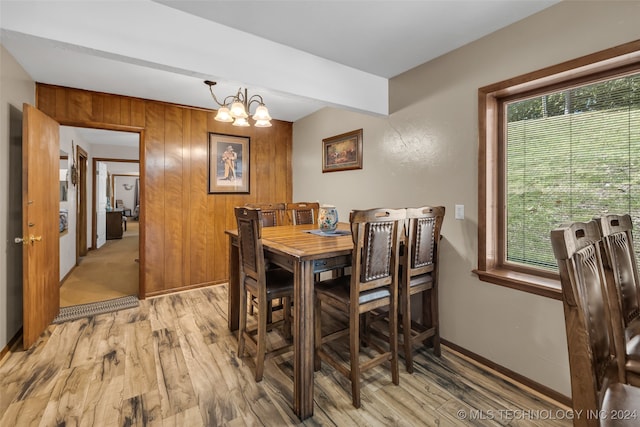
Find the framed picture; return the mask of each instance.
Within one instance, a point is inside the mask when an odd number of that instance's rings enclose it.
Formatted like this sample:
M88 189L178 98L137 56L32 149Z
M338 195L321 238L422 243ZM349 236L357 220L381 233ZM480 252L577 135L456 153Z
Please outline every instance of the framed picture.
M322 173L355 169L362 169L362 156L363 128L325 139L323 139L323 150Z
M216 133L209 133L208 158L209 165L208 182L208 194L242 193L249 194L250 170L250 138Z

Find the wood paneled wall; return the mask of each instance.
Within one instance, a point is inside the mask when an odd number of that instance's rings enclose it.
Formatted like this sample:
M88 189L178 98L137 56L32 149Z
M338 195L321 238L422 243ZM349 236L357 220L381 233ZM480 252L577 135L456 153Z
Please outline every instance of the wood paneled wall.
M141 288L145 296L161 294L228 280L228 243L224 230L234 227L233 207L251 202L286 202L292 199L292 123L273 120L270 128L240 128L214 121L215 111L115 95L37 83L36 103L38 108L63 125L141 132L141 248L140 259L143 270ZM232 195L207 194L208 168L208 131L250 137L251 158L250 171L250 194Z

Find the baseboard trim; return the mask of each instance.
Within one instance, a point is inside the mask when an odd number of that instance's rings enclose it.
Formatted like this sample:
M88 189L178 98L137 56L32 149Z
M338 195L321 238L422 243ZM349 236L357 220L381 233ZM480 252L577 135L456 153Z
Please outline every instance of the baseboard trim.
M174 288L165 290L148 292L145 295L142 299L147 298L151 298L171 294L194 290L195 289L207 287L214 285L220 285L229 282L225 280L226 281L214 281L196 284L182 287L178 288Z
M12 350L21 342L23 330L21 326L20 328L7 344L1 351L0 349L0 365L2 365L3 364L5 360L5 356Z
M494 362L445 339L441 339L442 344L485 367L497 372L526 387L536 391L550 399L570 408L572 407L572 402L571 398L550 388Z

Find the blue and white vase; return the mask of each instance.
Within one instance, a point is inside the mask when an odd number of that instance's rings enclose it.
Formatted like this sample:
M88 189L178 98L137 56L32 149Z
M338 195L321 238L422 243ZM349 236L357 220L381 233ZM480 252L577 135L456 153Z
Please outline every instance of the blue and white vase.
M338 219L338 213L336 207L331 205L322 205L319 210L319 218L318 216L319 229L323 232L329 233L333 232L337 229Z

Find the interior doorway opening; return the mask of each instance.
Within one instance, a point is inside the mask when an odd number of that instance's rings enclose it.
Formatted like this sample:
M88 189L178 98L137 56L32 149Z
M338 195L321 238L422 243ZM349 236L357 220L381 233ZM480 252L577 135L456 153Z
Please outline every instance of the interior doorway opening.
M60 306L65 307L109 300L132 295L139 297L143 296L140 234L143 226L139 212L142 201L142 185L141 178L144 165L140 161L141 133L61 126L61 151L69 144L69 182L73 178L76 182L70 189L65 207L61 201L61 215L64 208L68 211L68 232L60 236L60 261L61 271Z

